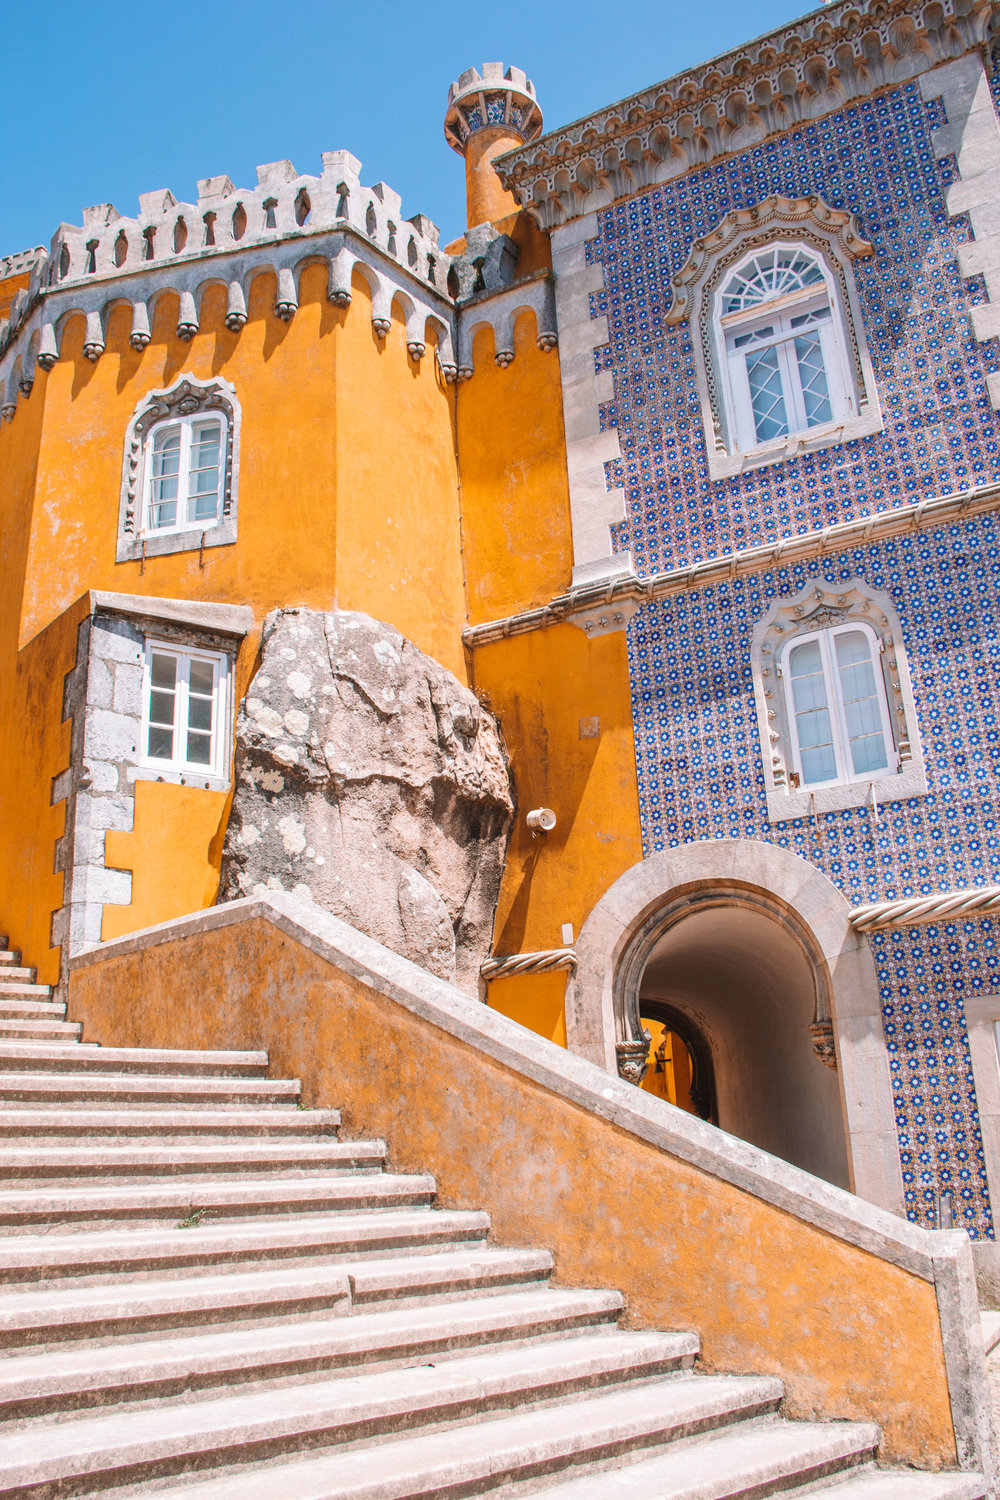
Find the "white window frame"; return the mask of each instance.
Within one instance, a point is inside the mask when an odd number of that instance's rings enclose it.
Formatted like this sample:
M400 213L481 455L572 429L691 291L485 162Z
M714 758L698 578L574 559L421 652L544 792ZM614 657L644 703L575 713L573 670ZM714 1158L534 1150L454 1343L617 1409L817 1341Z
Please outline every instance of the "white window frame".
M175 535L182 532L209 532L220 522L224 491L226 451L228 440L228 424L223 412L198 412L171 418L153 424L146 437L144 449L142 519L140 535L146 537ZM192 469L191 459L194 434L197 428L211 424L219 428L218 458L216 468L215 512L211 519L188 519L187 513L192 499L198 498L188 493ZM154 472L154 458L158 441L176 429L180 434L180 448L177 478L176 515L174 523L165 526L153 525L153 512L158 502L155 497L156 476Z
M764 453L774 447L784 451L794 439L819 440L857 416L857 405L848 369L840 304L832 278L820 255L811 248L785 240L753 246L741 260L728 269L714 300L714 330L723 382L727 420L736 448L748 454ZM822 281L728 314L722 311L728 285L758 255L772 252L806 256L821 273ZM749 351L734 347L736 339L768 325L777 325L776 332L752 348L776 347L789 431L773 438L758 439L745 357ZM810 424L805 410L798 367L790 349L799 332L791 327L792 319L826 309L826 323L809 325L802 333L815 329L820 337L831 415L822 422Z
M172 641L147 638L144 647L141 733L139 763L144 770L178 774L197 780L207 778L227 779L230 749L231 663L227 653L182 646ZM170 758L150 755L148 747L151 724L152 660L154 653L173 658L181 669L177 671L173 726L173 752ZM210 763L191 761L186 756L187 731L189 727L190 664L195 661L211 664L213 671L211 742Z
M124 443L116 555L116 562L139 561L184 551L233 545L237 537L241 410L234 386L221 378L205 381L184 373L166 390L149 391L137 405L129 422ZM215 520L188 520L186 507L191 435L197 423L215 418L222 422ZM153 489L152 456L157 433L176 426L181 430L186 451L179 486L178 513L172 526L152 526L150 510Z
M753 469L838 445L882 431L883 424L872 362L866 339L854 269L854 261L875 255L875 246L863 239L853 214L830 206L816 195L795 199L772 194L749 209L733 210L722 217L713 229L693 241L687 262L671 276L672 299L665 318L668 327L688 323L692 338L695 379L705 437L708 472L713 482ZM793 247L812 257L823 273L833 329L828 375L839 409L830 420L760 444L744 407L741 427L734 400L719 291L752 256L776 246ZM743 310L750 323L762 306L774 310L778 300Z
M754 627L751 640L751 665L768 819L773 825L867 804L876 818L881 805L926 795L928 788L915 700L907 662L901 623L890 596L858 577L835 580L815 576L793 595L776 595ZM793 703L787 690L787 652L815 634L860 627L881 645L875 685L880 675L893 750L888 766L842 780L802 785Z
M794 772L798 779L799 788L811 792L827 787L859 782L869 783L878 778L899 773L900 758L893 734L883 669L883 644L865 621L852 619L833 627L801 633L790 639L782 650L778 671L783 681ZM873 670L886 763L884 767L858 773L853 768L848 727L834 643L838 636L860 632L868 643ZM796 709L789 663L792 650L815 640L819 646L828 711L831 722L836 774L827 780L806 782L803 771Z

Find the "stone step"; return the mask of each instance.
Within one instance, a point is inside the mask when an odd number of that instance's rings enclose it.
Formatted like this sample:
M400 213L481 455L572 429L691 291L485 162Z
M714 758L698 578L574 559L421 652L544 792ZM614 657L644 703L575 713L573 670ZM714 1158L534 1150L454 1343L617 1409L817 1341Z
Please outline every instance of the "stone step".
M222 1387L320 1373L446 1359L489 1340L507 1346L615 1325L623 1302L618 1292L564 1291L546 1287L402 1310L360 1313L350 1317L237 1329L103 1346L0 1357L0 1417L6 1421L28 1419L50 1411L78 1410L124 1401L165 1400ZM697 1338L691 1334L661 1335L673 1345L672 1364L688 1367L697 1353Z
M57 1020L65 1018L67 1005L53 1001L43 1001L0 998L0 1017L7 1019L50 1019Z
M14 978L7 978L5 970L0 978L0 997L9 998L36 998L40 1000L51 1000L52 990L51 986Z
M0 1438L0 1493L15 1494L29 1485L66 1495L127 1481L132 1485L191 1469L295 1453L318 1445L367 1440L367 1448L321 1459L344 1475L381 1466L398 1482L400 1459L416 1449L425 1455L448 1453L452 1475L460 1452L467 1456L462 1467L493 1477L498 1453L507 1458L504 1428L515 1429L516 1456L508 1456L512 1473L537 1466L539 1450L619 1447L623 1438L662 1442L772 1411L781 1397L781 1384L773 1379L657 1374L671 1365L675 1349L668 1336L607 1332L594 1336L449 1360L442 1365L346 1377L150 1409L122 1421L118 1415L69 1419L46 1428L44 1445L31 1427ZM233 1496L265 1491L305 1500L296 1467L218 1477ZM460 1419L463 1426L409 1440L374 1441L393 1431ZM429 1487L410 1464L416 1486L359 1491L368 1494L426 1494ZM488 1418L515 1404L555 1402L525 1415ZM562 1400L608 1384L612 1391L575 1400ZM455 1481L432 1489L433 1494L447 1493ZM476 1420L473 1435L464 1424Z
M435 1194L434 1178L417 1175L404 1176L388 1174L330 1175L313 1172L310 1176L148 1184L133 1184L123 1187L44 1187L23 1191L0 1191L0 1226L24 1230L33 1225L136 1223L185 1220L198 1213L224 1219L243 1219L297 1212L350 1211L386 1207L397 1208L429 1204Z
M32 1109L0 1108L0 1139L32 1139L48 1145L61 1138L86 1140L93 1145L95 1138L122 1139L149 1138L196 1142L201 1137L250 1141L272 1137L336 1137L341 1120L337 1110L283 1108L241 1109L236 1106L208 1109L163 1107L157 1108L90 1109L71 1106L52 1111L41 1107Z
M488 1214L420 1207L407 1210L380 1208L374 1212L274 1216L270 1219L214 1223L210 1217L186 1229L164 1228L17 1235L5 1239L0 1257L0 1280L9 1284L64 1284L68 1280L165 1275L221 1266L329 1261L363 1255L397 1255L402 1251L423 1252L451 1244L480 1245L490 1231Z
M115 1338L210 1325L295 1319L321 1313L348 1316L353 1306L431 1298L465 1297L478 1292L546 1281L554 1263L549 1252L462 1248L431 1254L372 1261L363 1258L309 1266L282 1264L251 1272L242 1270L164 1280L14 1291L0 1298L0 1349L70 1343L97 1338Z
M21 981L33 984L36 982L36 969L22 966L9 962L0 969L0 991L4 989L9 981Z
M544 1496L548 1500L737 1500L741 1497L800 1494L802 1485L831 1500L979 1500L987 1493L981 1476L880 1471L868 1465L871 1454L863 1444L855 1447L856 1426L848 1423L767 1422L740 1426L688 1446L683 1453L670 1451L550 1485L519 1491L525 1500ZM853 1462L864 1466L844 1473L845 1464ZM816 1492L810 1486L826 1481Z
M174 1105L232 1103L240 1104L295 1103L301 1094L298 1080L245 1079L214 1076L191 1077L142 1075L47 1073L38 1066L34 1072L20 1073L5 1071L6 1064L0 1064L0 1103L51 1103L78 1100L121 1103L164 1103Z
M83 1071L119 1074L232 1077L261 1078L268 1068L267 1053L260 1051L196 1051L165 1049L103 1047L92 1044L29 1046L5 1044L0 1040L0 1073L41 1068L48 1072Z
M11 1018L0 1015L0 1042L10 1042L15 1040L68 1042L79 1041L82 1036L82 1025L49 1018Z
M0 1178L13 1182L63 1180L70 1184L83 1179L107 1181L192 1177L220 1174L238 1178L255 1178L263 1172L342 1171L381 1171L387 1151L382 1141L343 1142L335 1139L317 1141L305 1139L274 1142L259 1139L252 1143L223 1141L167 1146L151 1143L61 1143L49 1146L0 1146Z
M9 964L17 965L20 959L20 952L10 950L6 945L6 939L4 939L2 948L0 946L0 965Z

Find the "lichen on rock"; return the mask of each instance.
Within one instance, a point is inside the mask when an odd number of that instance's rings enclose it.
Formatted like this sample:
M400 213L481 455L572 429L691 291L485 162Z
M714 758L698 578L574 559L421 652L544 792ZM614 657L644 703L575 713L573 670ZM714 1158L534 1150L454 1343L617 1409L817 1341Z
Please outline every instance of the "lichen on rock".
M236 729L236 784L223 855L220 900L276 889L295 890L394 950L473 993L490 941L513 805L506 758L498 725L467 688L392 627L361 613L275 610L264 623L261 665L239 710Z

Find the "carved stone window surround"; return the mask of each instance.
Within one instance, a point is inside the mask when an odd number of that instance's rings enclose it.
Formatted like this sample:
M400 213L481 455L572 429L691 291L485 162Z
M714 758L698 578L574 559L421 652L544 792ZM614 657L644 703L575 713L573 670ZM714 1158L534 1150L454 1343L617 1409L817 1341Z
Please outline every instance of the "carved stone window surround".
M236 541L241 409L233 384L220 378L203 381L190 374L183 374L167 389L148 392L136 409L127 429L124 449L116 555L118 562L232 544ZM226 438L220 477L220 519L204 529L196 526L163 534L143 530L143 508L150 433L159 422L199 413L223 415Z
M793 200L774 194L750 209L731 212L707 235L695 240L687 262L672 279L673 300L666 317L668 325L691 321L695 369L701 405L710 477L715 480L882 431L883 422L853 274L853 259L873 254L873 247L861 237L852 214L831 208L818 195ZM726 396L726 354L715 314L716 298L727 275L749 252L776 243L803 245L817 254L827 274L832 314L843 338L857 414L743 450L738 447Z
M761 746L769 822L777 823L868 804L876 811L880 804L925 795L928 789L912 688L899 619L888 595L858 579L841 582L815 578L795 596L776 599L753 632L751 651L753 684ZM777 672L778 657L790 640L828 626L859 621L871 628L882 645L881 668L900 768L855 780L811 789L791 785L790 772L792 740L784 689Z

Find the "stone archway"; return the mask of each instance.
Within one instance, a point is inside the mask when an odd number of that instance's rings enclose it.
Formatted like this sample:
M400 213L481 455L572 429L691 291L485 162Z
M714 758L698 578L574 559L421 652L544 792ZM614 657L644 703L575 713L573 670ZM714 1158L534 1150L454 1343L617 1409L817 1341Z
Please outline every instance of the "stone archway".
M719 1123L724 1128L896 1212L902 1212L902 1185L875 966L867 940L850 928L848 903L832 882L808 862L776 846L749 840L715 840L678 846L634 865L609 889L585 923L576 946L579 965L566 993L568 1047L613 1071L639 1035L641 1001L657 999L686 1013L710 1043L719 1082ZM816 1054L834 1048L837 1071L823 1067Z

